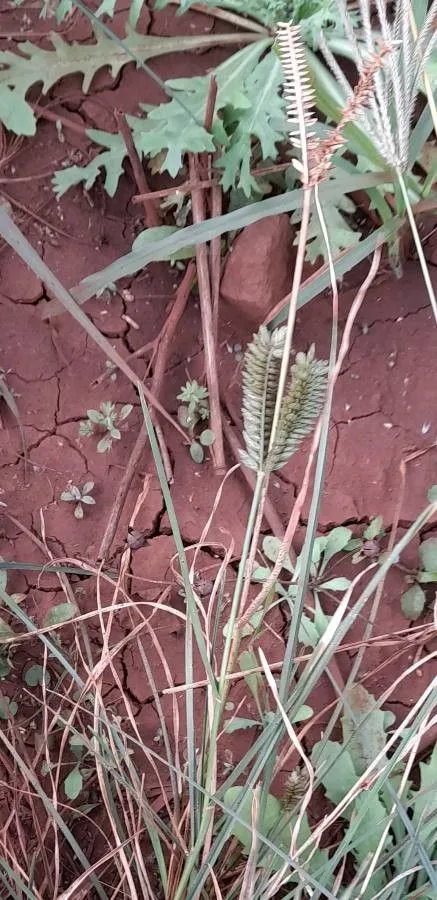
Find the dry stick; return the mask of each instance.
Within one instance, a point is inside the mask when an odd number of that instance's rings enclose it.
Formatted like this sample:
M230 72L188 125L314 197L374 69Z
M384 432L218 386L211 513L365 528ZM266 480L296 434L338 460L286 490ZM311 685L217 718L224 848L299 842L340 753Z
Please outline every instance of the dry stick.
M229 22L236 26L245 28L246 30L255 32L265 36L269 36L269 30L260 24L230 11L213 6L204 5L200 3L195 3L190 5L192 10L203 13L208 16L213 16ZM176 5L180 5L180 0L170 0Z
M214 468L223 469L225 465L218 374L217 367L216 345L214 334L208 252L206 244L198 244L196 248L196 262L201 314L206 376L209 395L211 428L216 436L211 449ZM192 192L192 202L193 222L197 224L204 221L205 215L204 192L196 187ZM217 91L217 83L212 75L208 94L204 124L208 131L211 127ZM198 156L194 154L189 154L189 166L190 180L195 183L199 180L198 171Z
M132 168L135 180L140 193L145 193L150 191L141 161L133 141L132 132L128 124L125 114L119 110L115 110L115 117L120 134L123 138ZM151 198L143 201L145 216L145 223L147 228L160 226L160 218L157 204Z
M24 204L13 197L2 188L1 191L1 196L5 198L9 203L39 223L50 231L55 232L69 240L73 240L83 245L86 242L79 239L43 217L39 215L37 211L33 211ZM40 206L40 209L49 205L50 200Z
M124 140L131 164L137 187L140 192L147 192L149 188L141 161L133 141L132 131L129 127L126 117L120 110L115 110L115 117L119 131ZM171 464L168 451L162 430L157 418L156 412L152 409L151 416L154 426L163 462L165 473L168 481L172 482L172 473ZM160 222L159 212L159 208L155 200L149 199L144 199L143 203L145 216L145 222L146 228L159 226Z
M177 290L173 307L169 315L165 326L162 330L152 382L152 391L155 396L159 394L164 376L169 347L189 297L194 276L194 262L189 262L185 274ZM130 485L148 440L146 429L142 425L118 489L108 522L100 547L98 557L99 561L105 560L113 540Z
M410 651L412 645L420 640L435 637L435 630L433 625L416 627L416 635L407 629L397 631L392 635L377 636L370 638L366 645L366 649L376 646L377 648L390 647L394 645L409 642L410 646L404 647L391 656L386 658L378 666L365 674L360 679L361 684L382 671L401 655ZM204 679L193 682L181 684L168 688L164 688L161 692L162 696L180 693L185 693L188 688L197 689L208 687L208 679ZM260 664L244 671L238 671L230 673L226 676L226 680L231 683L242 680L249 676L263 672L263 668ZM349 654L362 647L362 641L357 641L342 645L338 648L338 653ZM309 662L312 653L306 653L295 656L295 661L299 663ZM271 671L279 671L283 665L283 659L269 664ZM334 706L337 701L333 701L328 707L321 711L321 715ZM393 638L398 635L397 641Z
M63 127L72 131L82 136L86 136L87 129L85 125L81 125L71 119L40 105L35 103L36 104L30 104L35 113L38 118L43 118L49 121L56 123L60 122Z
M132 204L136 205L148 199L153 199L164 198L176 193L182 194L190 193L195 187L203 190L211 188L216 183L215 179L211 178L193 184L189 181L183 182L182 184L154 191L149 191L145 193L141 193L133 196L131 200Z

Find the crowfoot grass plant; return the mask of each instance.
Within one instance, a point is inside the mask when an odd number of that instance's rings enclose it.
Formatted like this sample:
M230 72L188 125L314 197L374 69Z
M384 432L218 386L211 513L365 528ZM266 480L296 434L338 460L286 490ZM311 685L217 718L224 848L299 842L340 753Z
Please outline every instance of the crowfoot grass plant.
M342 530L316 544L317 519L323 488L330 411L337 377L349 347L352 324L380 262L378 251L353 302L338 351L336 274L320 197L334 148L317 141L312 130L312 98L298 30L283 24L279 40L285 72L292 139L298 138L297 168L301 179L302 222L287 325L279 330L260 329L246 353L243 392L245 443L242 462L256 471L256 484L237 572L229 597L226 582L233 547L229 546L208 594L197 589L194 564L189 565L143 387L1 211L1 231L110 359L135 383L140 396L146 428L174 539L185 602L183 612L172 604L167 590L158 600L131 599L128 547L117 575L74 559L53 562L66 600L37 626L20 599L8 593L4 562L0 566L0 598L5 612L0 641L16 677L23 673L24 686L11 681L15 696L5 696L1 705L0 750L8 809L0 835L0 877L4 897L63 900L85 897L172 900L327 897L345 900L436 896L437 804L437 757L432 733L437 723L435 678L423 680L423 690L400 722L385 708L403 683L435 661L437 650L405 666L392 686L376 699L365 686L365 674L356 667L346 686L337 678L330 718L322 733L311 704L358 619L366 620L392 566L437 513L435 492L420 515L380 559L364 560L353 580L320 581L331 558L346 547ZM333 322L329 363L317 360L313 349L290 360L312 194L325 238L333 298ZM312 430L305 474L282 541L274 548L272 568L256 579L263 505L270 473L284 462ZM379 47L362 70L343 123L373 107L377 80L394 50ZM176 679L166 645L168 617L184 632L184 677ZM313 476L309 518L302 552L294 565L289 550ZM288 636L267 648L263 637L275 635L273 612L279 600L292 614ZM66 575L73 570L88 576L89 607L75 595ZM231 757L230 733L253 728L250 744ZM324 590L336 593L336 611L328 616L319 597ZM136 697L130 676L134 667L147 696ZM207 543L210 522L220 504L220 490L197 550ZM243 701L232 693L236 681L246 686ZM291 577L285 593L278 588L284 569ZM241 716L256 705L256 722ZM309 741L309 728L318 727L318 742ZM336 147L342 139L342 127L332 136ZM135 509L147 499L146 484ZM253 577L261 583L252 597Z

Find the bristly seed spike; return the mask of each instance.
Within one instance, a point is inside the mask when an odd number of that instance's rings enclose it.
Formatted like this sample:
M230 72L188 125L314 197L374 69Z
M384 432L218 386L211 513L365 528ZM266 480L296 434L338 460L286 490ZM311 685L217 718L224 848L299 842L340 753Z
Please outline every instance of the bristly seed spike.
M306 57L299 26L288 23L279 23L276 38L284 74L284 95L287 107L287 117L291 143L301 151L301 176L304 185L309 185L311 178L311 158L317 146L314 130L316 122L313 111L315 99L308 72Z

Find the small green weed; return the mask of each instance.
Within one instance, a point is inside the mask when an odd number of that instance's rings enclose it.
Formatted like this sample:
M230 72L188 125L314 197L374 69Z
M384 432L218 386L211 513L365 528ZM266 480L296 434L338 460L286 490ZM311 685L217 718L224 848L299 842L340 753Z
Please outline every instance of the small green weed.
M411 586L401 595L401 607L404 614L408 620L414 621L420 617L424 610L427 602L427 597L425 591L421 585L431 585L437 583L437 537L430 537L420 543L418 550L420 565L414 570L405 573L406 582Z
M346 551L353 552L352 559L353 564L359 563L367 559L379 557L381 550L381 542L385 536L385 531L382 516L377 516L371 520L369 524L365 529L361 537L353 537L346 547Z
M324 613L320 601L320 594L342 593L350 587L350 580L342 576L329 577L329 566L337 555L345 552L352 538L351 530L343 526L338 526L326 534L314 539L310 571L309 588L313 597L313 608L307 606L301 618L299 633L299 641L305 646L315 647L327 628L330 617ZM276 582L271 605L275 605L284 602L288 605L292 617L301 567L301 556L298 556L294 566L288 554L283 561L282 566L284 573L289 573L290 578ZM262 543L263 554L269 562L276 563L281 545L280 540L272 536L265 536ZM252 573L252 581L264 584L269 578L272 571L269 566L257 566Z
M119 440L121 437L121 431L117 426L128 418L133 408L132 404L124 404L118 412L115 405L110 401L105 401L100 404L100 410L91 409L87 410L87 419L80 423L79 433L81 436L90 437L95 433L95 428L106 433L100 438L97 444L97 452L102 453L109 451L112 446L113 440ZM83 497L81 499L83 503Z
M87 769L84 765L84 761L88 755L92 756L87 749L85 740L78 734L71 734L69 740L70 749L76 760L76 764L70 771L64 780L64 789L66 797L70 800L75 800L82 792L86 778L92 773L92 769Z
M417 884L413 864L409 873L404 871L405 863L404 847L413 826L416 841L432 860L435 849L435 817L437 812L436 795L433 789L437 778L437 744L426 763L420 763L420 779L416 790L409 779L401 786L405 766L402 762L393 768L387 779L372 778L366 790L353 793L359 779L379 757L380 770L388 761L383 754L388 738L387 730L394 724L394 713L381 710L372 695L362 685L354 684L346 691L345 712L342 719L343 742L321 740L313 746L311 763L317 778L334 809L329 818L334 821L338 810L345 823L345 830L334 855L329 858L326 850L309 852L311 832L306 812L302 815L300 806L309 782L305 771L295 770L285 782L282 799L269 794L256 823L257 831L285 853L289 852L293 828L299 828L299 846L308 841L308 850L298 858L309 876L318 879L323 871L323 887L333 890L335 866L349 854L354 863L357 881L361 886L360 896L369 900L385 893L398 878L403 880L403 896L414 896L408 892ZM226 790L224 799L227 806L237 808L240 822L233 826L232 832L242 846L245 855L249 854L253 839L255 790L247 791L243 785ZM281 868L282 862L270 849L264 855L260 864L270 871ZM402 816L396 808L396 798L402 790ZM419 884L425 884L426 876L423 872L419 877ZM289 886L299 878L293 875L288 881ZM358 896L358 892L350 895L345 887L345 896ZM423 896L433 896L426 891Z
M60 499L65 502L75 502L74 514L75 518L82 519L84 515L83 505L95 505L95 500L91 495L94 488L94 482L90 481L85 483L81 488L69 482L66 490L61 493Z
M188 380L176 399L183 401L178 407L178 418L180 423L188 432L191 438L190 453L194 461L200 464L204 459L204 448L212 445L215 438L214 432L208 428L204 428L199 432L199 426L208 420L210 414L207 388L199 384L194 378L193 380ZM198 439L194 436L198 433Z

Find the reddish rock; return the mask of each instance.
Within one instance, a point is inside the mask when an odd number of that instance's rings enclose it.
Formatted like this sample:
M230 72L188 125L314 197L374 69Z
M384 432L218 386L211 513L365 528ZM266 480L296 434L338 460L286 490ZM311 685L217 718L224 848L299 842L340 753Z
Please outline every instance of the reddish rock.
M291 289L294 256L293 243L293 234L288 215L282 214L263 219L246 227L236 239L227 259L221 284L221 297L235 307L249 320L260 324L272 309Z
M14 301L33 304L42 294L43 289L41 281L37 277L13 251L11 250L5 252L2 262L1 275L1 286L3 295Z

